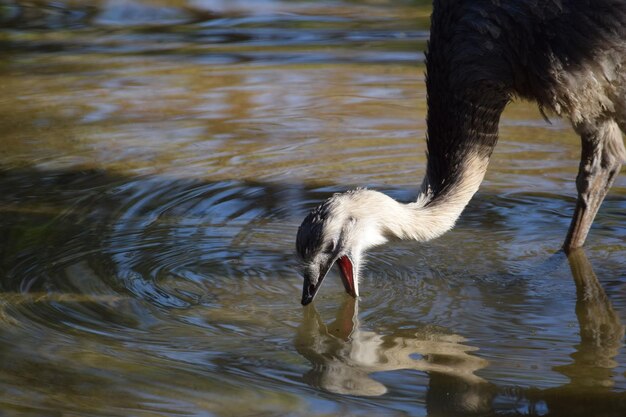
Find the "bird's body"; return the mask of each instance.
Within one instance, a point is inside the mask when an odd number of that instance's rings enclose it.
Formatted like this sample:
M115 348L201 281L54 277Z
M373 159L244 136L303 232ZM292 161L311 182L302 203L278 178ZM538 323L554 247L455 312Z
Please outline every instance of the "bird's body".
M305 262L303 304L311 301L330 266L338 259L346 287L354 295L358 295L358 274L361 255L367 248L383 243L391 238L425 241L441 235L451 228L482 182L492 152L497 142L500 116L509 100L519 97L537 102L542 112L549 112L569 119L582 141L582 156L577 180L578 200L574 216L564 244L565 251L582 246L598 209L626 157L620 129L626 132L626 0L435 0L431 22L431 32L427 55L428 128L427 141L427 171L416 203L402 204L375 191L359 190L334 196L311 213L304 221L298 232L297 250Z

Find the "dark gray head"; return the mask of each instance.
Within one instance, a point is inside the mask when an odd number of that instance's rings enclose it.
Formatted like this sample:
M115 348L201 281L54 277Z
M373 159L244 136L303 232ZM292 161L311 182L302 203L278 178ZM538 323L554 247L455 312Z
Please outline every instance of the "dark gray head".
M304 263L303 270L304 283L302 297L302 304L307 305L313 300L323 280L335 262L339 265L340 273L346 292L354 297L358 297L358 280L362 254L367 248L387 241L380 229L380 222L375 220L382 201L393 200L383 194L373 191L360 189L341 194L335 194L308 214L302 223L297 233L296 248L299 256Z

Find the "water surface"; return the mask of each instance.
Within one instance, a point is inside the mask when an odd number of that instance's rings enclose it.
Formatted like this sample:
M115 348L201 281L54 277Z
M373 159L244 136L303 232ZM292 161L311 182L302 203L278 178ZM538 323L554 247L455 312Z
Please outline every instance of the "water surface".
M483 185L453 231L428 244L396 243L371 251L358 303L345 296L335 270L312 305L302 309L294 243L297 226L309 210L332 193L366 185L408 202L414 198L425 168L425 98L423 52L428 34L428 3L416 1L104 1L0 2L0 124L2 135L0 157L0 333L0 410L9 415L151 416L308 415L447 416L478 415L623 416L626 412L626 353L623 346L626 303L626 176L619 177L598 215L584 251L567 258L558 252L573 212L579 143L566 122L553 118L549 125L532 104L514 102L502 117L500 141Z

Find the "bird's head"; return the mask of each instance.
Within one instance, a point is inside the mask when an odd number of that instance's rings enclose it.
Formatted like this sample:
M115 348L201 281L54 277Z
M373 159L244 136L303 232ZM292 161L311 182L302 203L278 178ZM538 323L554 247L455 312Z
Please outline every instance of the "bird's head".
M341 194L336 194L310 212L301 225L297 233L296 248L299 256L303 262L303 273L304 281L302 299L302 304L307 305L312 301L319 289L323 280L333 265L338 264L342 281L347 293L354 297L358 297L359 291L358 287L359 275L364 251L370 247L381 244L387 240L375 214L380 199L391 199L383 194L373 191L360 189Z

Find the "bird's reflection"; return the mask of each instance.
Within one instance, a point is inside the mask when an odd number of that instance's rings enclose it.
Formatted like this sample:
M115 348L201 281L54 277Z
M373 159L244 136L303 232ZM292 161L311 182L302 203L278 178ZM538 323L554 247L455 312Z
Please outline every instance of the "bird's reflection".
M554 370L569 378L568 384L544 390L528 392L526 396L533 403L543 403L553 415L584 416L600 415L605 416L623 416L626 411L626 393L613 391L614 371L618 364L614 359L623 345L625 329L600 283L583 249L578 249L568 253L568 260L576 288L576 313L580 334L580 342L575 347L575 351L571 356L572 362L566 365L555 367Z
M488 362L472 353L478 349L464 344L464 339L441 328L425 327L382 335L360 328L358 317L358 301L347 297L338 311L335 321L326 325L312 304L304 310L304 318L298 330L295 343L298 352L310 361L314 367L303 376L309 384L334 393L367 396L381 395L387 393L387 387L369 375L375 372L411 369L427 372L429 377L426 405L429 414L451 416L485 414L498 415L498 407L511 401L527 405L528 415L545 414L546 410L557 415L623 415L626 394L612 390L616 356L623 345L625 329L593 270L583 250L579 249L570 253L568 259L577 291L576 314L580 330L580 340L571 356L573 362L553 369L569 378L569 382L562 386L547 389L499 387L477 376L475 372L488 366ZM503 402L497 401L499 397L509 399Z
M569 264L575 281L577 294L576 313L580 328L580 343L572 357L574 362L559 368L558 371L569 377L573 385L590 388L609 387L613 385L612 376L612 371L617 365L614 359L623 344L625 329L593 270L582 248L568 254Z
M347 296L337 313L335 321L328 325L324 323L313 304L304 309L304 318L298 330L295 343L298 351L313 364L313 368L303 377L309 384L334 393L368 396L383 395L388 389L381 383L370 377L370 373L405 369L410 369L451 376L470 386L485 383L474 372L487 366L487 361L471 354L476 348L463 344L464 340L461 336L445 333L440 329L428 327L399 331L395 334L383 335L361 329L358 318L358 301Z

